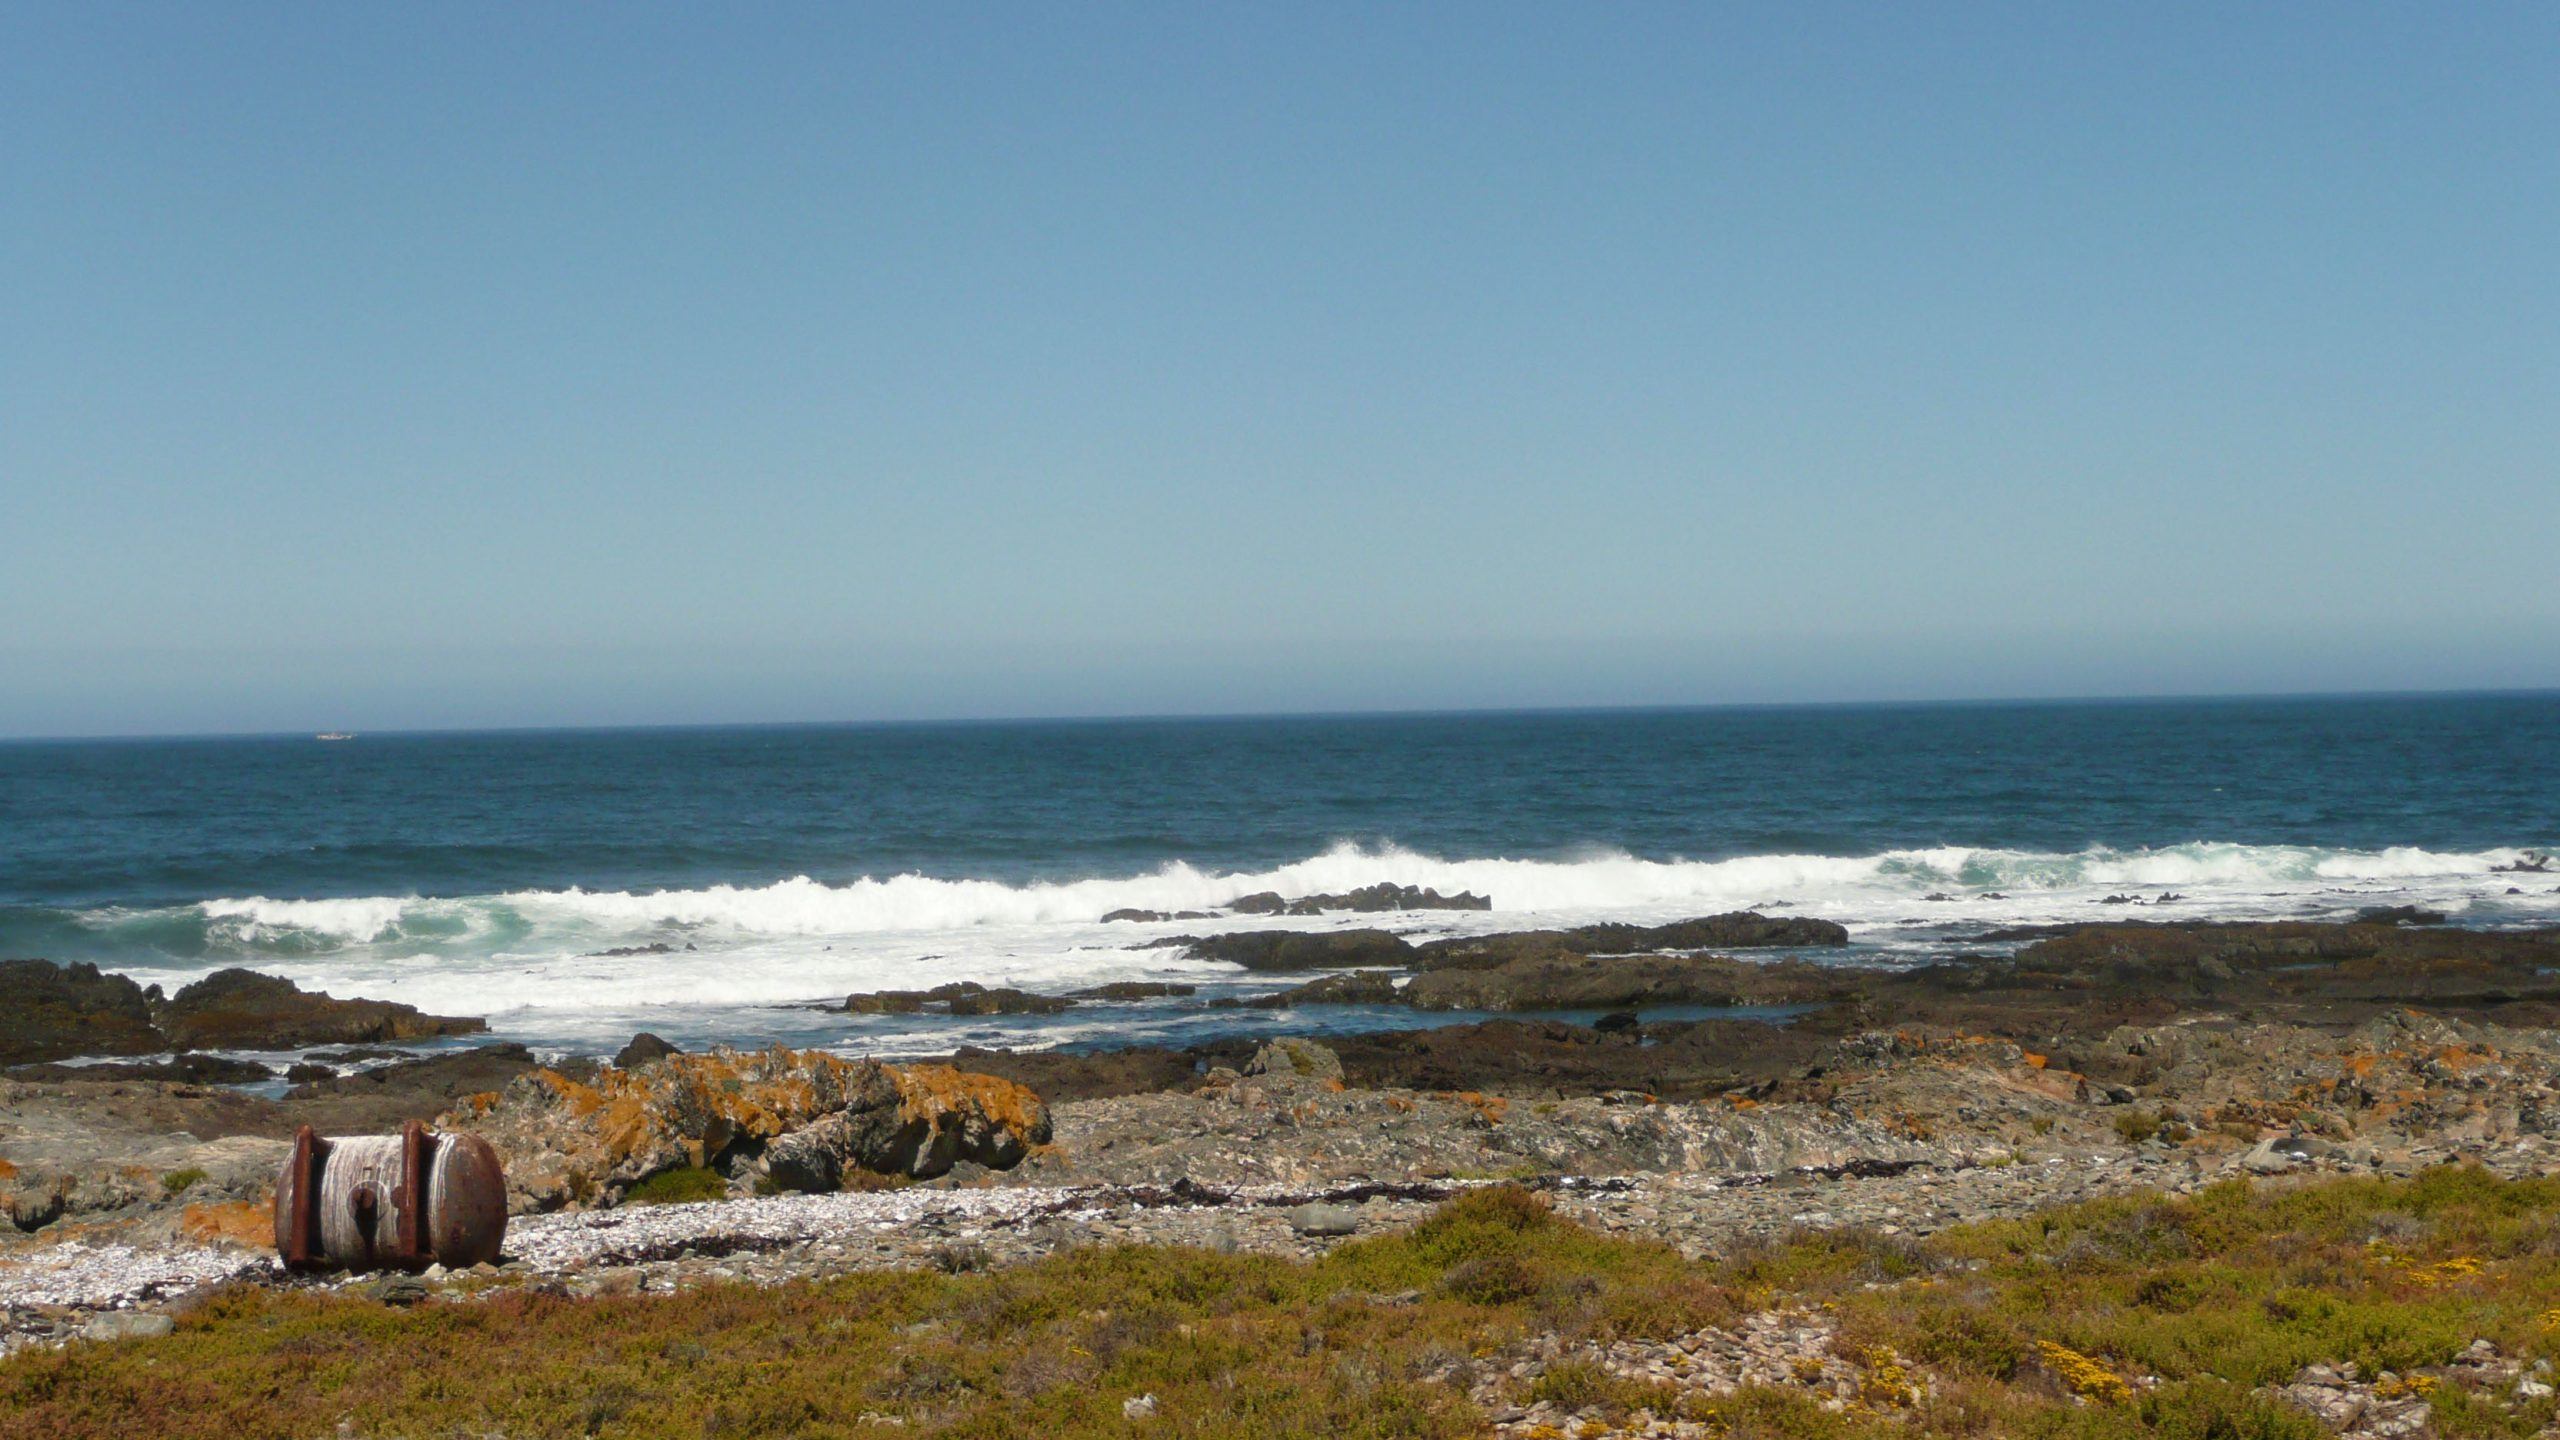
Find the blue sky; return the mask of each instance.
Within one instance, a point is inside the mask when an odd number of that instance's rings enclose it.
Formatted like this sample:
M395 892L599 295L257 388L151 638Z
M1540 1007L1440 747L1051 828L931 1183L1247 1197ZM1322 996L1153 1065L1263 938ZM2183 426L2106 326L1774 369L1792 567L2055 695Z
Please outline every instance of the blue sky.
M2560 685L2560 7L1925 6L431 7L6 5L0 24L0 734Z

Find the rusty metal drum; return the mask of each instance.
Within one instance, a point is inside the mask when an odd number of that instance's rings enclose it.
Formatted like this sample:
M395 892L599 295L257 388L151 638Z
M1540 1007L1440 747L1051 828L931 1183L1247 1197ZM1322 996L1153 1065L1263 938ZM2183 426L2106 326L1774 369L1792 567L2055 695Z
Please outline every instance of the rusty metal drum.
M503 1167L488 1142L471 1135L432 1134L413 1120L396 1136L321 1138L303 1126L278 1179L274 1216L276 1248L288 1267L299 1270L461 1268L500 1257L507 1212Z

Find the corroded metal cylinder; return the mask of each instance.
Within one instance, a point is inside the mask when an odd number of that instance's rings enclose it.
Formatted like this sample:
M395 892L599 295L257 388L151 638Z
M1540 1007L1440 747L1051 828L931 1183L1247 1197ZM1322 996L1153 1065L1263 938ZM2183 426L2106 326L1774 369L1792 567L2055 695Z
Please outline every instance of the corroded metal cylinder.
M303 1126L278 1179L274 1211L276 1248L288 1267L300 1270L461 1268L500 1257L507 1212L503 1167L494 1150L477 1135L435 1135L413 1120L398 1135L322 1139Z

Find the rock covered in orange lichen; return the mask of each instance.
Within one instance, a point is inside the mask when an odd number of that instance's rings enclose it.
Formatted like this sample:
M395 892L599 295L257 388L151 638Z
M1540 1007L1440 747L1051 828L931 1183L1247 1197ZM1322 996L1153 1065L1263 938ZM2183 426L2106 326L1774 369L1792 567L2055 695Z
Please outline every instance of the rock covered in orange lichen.
M963 1159L1002 1169L1049 1139L1049 1118L1040 1097L1014 1082L939 1066L900 1067L781 1047L753 1052L726 1050L671 1055L628 1070L606 1067L585 1082L554 1070L535 1071L493 1096L472 1096L438 1121L440 1126L479 1133L499 1149L508 1170L512 1208L521 1211L614 1201L652 1174L683 1167L712 1166L747 1180L765 1174L793 1188L835 1188L853 1170L920 1176L939 1175Z

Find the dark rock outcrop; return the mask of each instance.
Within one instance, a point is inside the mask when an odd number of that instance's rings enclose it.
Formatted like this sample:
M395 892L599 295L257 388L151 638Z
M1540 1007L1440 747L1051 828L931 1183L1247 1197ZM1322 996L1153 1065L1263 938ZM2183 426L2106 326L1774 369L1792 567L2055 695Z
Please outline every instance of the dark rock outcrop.
M1353 929L1321 932L1249 931L1217 935L1191 941L1187 951L1192 957L1222 961L1256 971L1289 972L1370 966L1400 966L1412 964L1416 950L1399 936L1377 929Z
M681 1053L679 1047L651 1032L638 1032L613 1058L611 1063L617 1068L629 1070L670 1055Z
M84 1056L151 1054L171 1048L152 1022L151 1003L158 996L125 977L104 974L93 964L58 965L42 959L0 960L0 1060L0 1064L32 1063Z
M1801 962L1760 963L1700 955L1638 954L1594 957L1561 950L1520 955L1493 967L1430 969L1413 977L1396 994L1404 1003L1425 1010L1554 1010L1621 1009L1663 1005L1734 1006L1809 1004L1853 992L1855 977Z
M1285 899L1276 892L1256 892L1229 903L1228 910L1238 914L1313 916L1331 912L1375 913L1411 910L1490 911L1491 898L1466 892L1450 897L1432 889L1383 882L1348 892Z
M470 1095L497 1090L539 1067L532 1053L520 1043L498 1043L381 1066L345 1075L331 1075L298 1084L286 1094L286 1107L325 1134L385 1133L409 1119L428 1120Z
M12 1067L8 1073L11 1079L68 1083L96 1083L146 1081L196 1085L232 1085L258 1083L276 1078L276 1071L258 1062L190 1052L165 1061L76 1065L53 1063Z
M406 1041L483 1032L488 1026L480 1018L433 1016L406 1004L362 999L338 1000L323 992L304 992L288 980L235 967L219 971L180 990L175 996L154 1008L152 1018L169 1041L179 1048L289 1049L304 1046Z
M1845 946L1847 930L1834 922L1806 917L1775 918L1744 910L1653 926L1607 923L1562 930L1516 932L1482 937L1461 937L1429 942L1419 948L1418 966L1429 969L1490 967L1526 956L1565 953L1580 955L1629 955L1649 952Z
M1072 998L1033 994L1009 987L989 987L977 982L960 981L921 991L884 991L849 995L842 1008L850 1014L918 1014L929 1010L959 1016L1030 1014L1056 1014L1071 1008L1076 1003Z
M1175 982L1138 982L1114 982L1073 992L1069 998L1080 1000L1123 1001L1187 997L1196 993L1197 986Z

